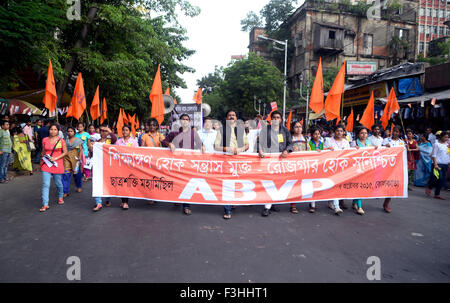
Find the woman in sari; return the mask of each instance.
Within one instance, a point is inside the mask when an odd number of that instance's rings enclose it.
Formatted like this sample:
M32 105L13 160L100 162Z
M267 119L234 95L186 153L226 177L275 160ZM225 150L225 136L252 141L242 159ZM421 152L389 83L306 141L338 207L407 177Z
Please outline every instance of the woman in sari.
M421 134L418 149L419 147L420 153L420 158L417 164L417 168L415 172L415 178L414 185L420 187L425 187L428 183L429 178L431 174L432 162L431 153L433 147L431 143L427 138L425 134Z
M71 127L67 127L67 133L68 137L66 141L67 151L67 155L63 158L64 168L64 173L62 179L64 193L63 197L67 197L69 195L70 187L70 182L72 174L73 174L75 182L77 188L77 192L82 192L82 168L80 164L84 151L82 146L83 142L80 138L75 137L75 128Z
M28 136L24 134L22 129L20 127L16 127L13 131L13 150L15 151L14 158L13 168L17 170L21 170L26 171L31 175L33 174L33 170L31 160L31 151L28 150L28 142L32 141Z

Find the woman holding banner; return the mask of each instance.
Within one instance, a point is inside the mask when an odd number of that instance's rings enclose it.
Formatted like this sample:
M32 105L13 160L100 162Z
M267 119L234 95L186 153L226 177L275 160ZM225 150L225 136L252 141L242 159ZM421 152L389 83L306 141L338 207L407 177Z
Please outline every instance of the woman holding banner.
M334 136L327 139L324 144L324 149L332 150L342 150L350 148L349 141L347 141L344 135L345 133L345 129L343 125L339 124L334 127ZM340 208L340 204L338 199L335 199L331 202L329 202L329 208L333 209L334 210L336 215L340 215L344 211ZM344 208L345 207L342 202L342 208Z
M392 132L392 136L384 139L383 144L383 146L390 147L398 147L405 146L405 142L401 139L401 129L399 126L395 126ZM392 210L389 208L389 204L391 200L391 198L386 198L383 205L384 210L388 213L391 213Z
M292 150L293 152L300 151L306 151L307 149L307 141L304 136L303 134L303 130L302 123L299 121L292 123L291 127L292 141ZM297 208L296 207L295 203L291 203L290 208L290 212L294 214L298 214L299 212Z
M313 126L310 131L311 135L311 140L308 141L308 146L307 144L308 151L315 151L320 152L322 151L324 147L323 143L321 139L321 130L318 126ZM315 213L316 209L316 207L315 202L311 202L309 205L309 212L311 213Z
M127 125L124 125L122 129L123 135L123 137L118 140L117 139L116 145L121 146L136 147L140 147L136 138L131 137L131 126ZM129 198L122 198L121 208L124 210L128 210L129 208L128 202Z
M368 138L368 130L366 127L362 126L357 131L356 136L357 134L357 139L353 142L352 143L352 147L355 147L356 149L363 148L373 147L378 148L376 145L371 142ZM352 208L356 211L356 213L360 215L364 215L365 212L362 208L362 200L360 199L354 199L352 204Z
M114 145L117 141L117 138L112 131L108 126L106 123L105 123L100 126L100 139L96 142L106 144L110 144ZM100 197L95 197L96 207L92 210L95 212L101 210L102 206L102 198ZM105 202L106 207L111 205L110 200L110 198L106 198L106 204ZM92 145L91 148L92 150Z

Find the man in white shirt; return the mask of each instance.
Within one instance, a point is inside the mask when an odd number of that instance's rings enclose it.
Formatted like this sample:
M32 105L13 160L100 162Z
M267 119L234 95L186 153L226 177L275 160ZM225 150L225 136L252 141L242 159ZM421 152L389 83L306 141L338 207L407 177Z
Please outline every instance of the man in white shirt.
M372 144L376 146L377 147L381 147L384 139L381 135L381 129L379 125L373 125L372 128L372 135L368 138Z
M214 151L214 143L216 139L217 135L217 131L213 129L212 128L212 121L210 118L206 117L205 119L204 117L204 123L202 131L198 132L198 134L205 148L205 151L209 153L213 153Z

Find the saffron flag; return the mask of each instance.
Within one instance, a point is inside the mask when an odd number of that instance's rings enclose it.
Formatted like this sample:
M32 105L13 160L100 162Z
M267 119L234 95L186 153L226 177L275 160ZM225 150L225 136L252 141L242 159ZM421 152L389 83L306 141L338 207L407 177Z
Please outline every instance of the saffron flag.
M325 101L325 112L326 120L329 121L340 117L341 105L342 95L345 89L345 61L344 63L339 71L331 88L328 93L327 97Z
M359 122L363 125L369 129L374 125L375 121L374 115L375 117L374 108L374 100L373 91L371 91L371 95L367 106L364 112L362 117Z
M292 109L291 109L289 114L288 117L286 124L287 129L290 130L291 130L291 123L292 113Z
M157 119L160 126L164 119L164 106L161 79L160 69L160 65L158 65L157 73L156 73L149 98L152 104L151 114L151 118L155 118Z
M72 102L70 103L69 104L66 114L66 118L71 117L73 117L72 110Z
M96 92L93 99L90 109L90 113L93 120L99 119L97 118L100 117L101 114L100 109L99 90L99 86L97 86Z
M100 119L100 123L103 124L104 120L108 119L107 118L107 103L105 98L103 99L102 110L102 114Z
M353 108L351 109L351 113L348 117L347 122L346 131L351 132L353 132L354 124L354 117Z
M387 126L390 118L392 114L396 111L400 109L395 93L393 86L388 97L388 100L384 109L383 114L381 118L382 126L385 130Z
M300 123L303 127L303 123L304 119L302 117L302 121L301 119Z
M74 92L72 99L71 105L71 114L75 119L79 120L81 116L86 108L86 102L84 88L83 84L82 75L83 74L79 73L77 79Z
M193 99L194 102L195 100L196 104L201 104L202 102L202 93L201 88L199 88Z
M119 114L116 125L118 137L123 137L123 133L122 129L124 125L123 116L122 111L123 113L123 109L121 107Z
M168 87L165 92L164 94L166 95L170 95L170 87Z
M136 124L135 122L135 118L136 114L134 114L130 119L131 133L132 131L133 137L136 137L136 133L135 124Z
M136 129L139 129L140 128L138 116L136 116Z
M46 108L48 109L49 113L49 117L52 117L52 112L56 110L57 95L55 86L55 82L53 72L51 60L49 58L49 62L48 71L46 85L44 99L43 97L43 102Z
M309 102L309 106L315 113L319 113L323 110L324 106L323 80L322 66L321 59L320 57L319 62L319 63L311 93Z
M177 104L177 101L175 97L174 99L174 103Z

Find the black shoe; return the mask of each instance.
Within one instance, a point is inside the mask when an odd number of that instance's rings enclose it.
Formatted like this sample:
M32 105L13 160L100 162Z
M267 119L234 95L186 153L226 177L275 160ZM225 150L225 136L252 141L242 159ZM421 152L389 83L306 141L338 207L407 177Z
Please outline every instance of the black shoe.
M269 209L264 208L264 210L262 212L262 216L265 217L269 216L270 212Z
M272 205L270 209L271 211L278 212L280 211L280 209L274 205Z
M348 209L348 208L344 203L343 201L340 201L339 205L341 209Z

